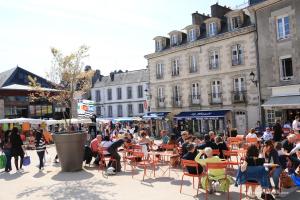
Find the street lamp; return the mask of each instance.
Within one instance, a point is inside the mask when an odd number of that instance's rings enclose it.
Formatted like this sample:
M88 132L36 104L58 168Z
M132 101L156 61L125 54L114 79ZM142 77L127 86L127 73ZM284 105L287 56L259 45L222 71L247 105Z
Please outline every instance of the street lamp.
M252 82L253 83L254 83L257 88L258 82L256 79L255 81L255 75L253 71L251 71L250 75L250 79Z

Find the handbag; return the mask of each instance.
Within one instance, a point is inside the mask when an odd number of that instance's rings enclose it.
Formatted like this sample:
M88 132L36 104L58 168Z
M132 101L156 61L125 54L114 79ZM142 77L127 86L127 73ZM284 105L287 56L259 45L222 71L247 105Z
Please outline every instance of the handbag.
M27 155L27 153L25 153L25 157L23 159L23 166L27 166L30 165L31 161L30 156Z
M6 164L6 157L3 153L1 156L0 154L0 169L1 169L5 168Z

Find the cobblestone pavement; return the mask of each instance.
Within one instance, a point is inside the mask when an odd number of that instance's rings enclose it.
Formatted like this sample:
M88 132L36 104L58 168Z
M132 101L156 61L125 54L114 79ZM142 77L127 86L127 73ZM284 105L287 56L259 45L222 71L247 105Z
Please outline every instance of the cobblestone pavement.
M196 191L192 185L192 179L186 178L184 182L182 195L179 193L180 185L181 173L180 169L171 171L171 175L169 178L167 173L162 177L163 172L159 169L156 174L156 178L147 178L142 182L142 173L141 171L132 178L128 166L126 171L113 176L106 177L101 171L94 167L85 167L83 171L72 173L64 173L60 172L59 164L52 163L55 154L55 149L52 145L48 150L47 161L44 171L40 172L37 167L38 163L38 158L35 151L28 151L32 161L30 166L24 167L24 172L16 172L14 168L10 173L0 172L0 200L27 199L33 200L38 199L52 199L56 200L71 199L80 200L84 199L91 200L132 200L137 199L148 200L164 200L169 199L178 200L205 199L205 194L203 190L200 190L199 195L195 197ZM284 194L292 193L287 196L280 199L300 199L300 190L293 189L290 191L284 190ZM239 199L239 188L231 185L230 192L230 199ZM209 196L209 199L217 200L226 198L226 194L214 194ZM257 195L262 191L258 190Z

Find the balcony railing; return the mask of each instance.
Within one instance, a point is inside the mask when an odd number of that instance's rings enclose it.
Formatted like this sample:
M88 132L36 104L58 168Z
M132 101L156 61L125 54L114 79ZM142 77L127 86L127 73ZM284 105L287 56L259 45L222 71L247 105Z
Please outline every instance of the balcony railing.
M181 96L176 96L178 97L173 97L172 99L173 107L182 107L182 100Z
M198 71L197 67L190 67L189 70L190 73L196 73Z
M197 106L201 105L201 96L199 95L192 95L188 96L190 97L190 105L193 106Z
M163 74L156 74L156 79L163 79Z
M222 104L223 102L222 97L222 93L210 93L209 96L209 102L211 105L215 105Z
M179 71L172 71L172 76L174 77L175 76L179 76Z
M241 65L243 62L241 58L235 58L233 59L232 60L232 66L234 66Z
M157 100L157 107L161 108L165 108L166 104L165 106L165 97L158 97Z
M246 103L247 99L247 92L245 91L233 91L232 94L232 102L235 103Z
M217 61L213 62L212 61L209 65L209 69L218 69L219 67L219 62Z

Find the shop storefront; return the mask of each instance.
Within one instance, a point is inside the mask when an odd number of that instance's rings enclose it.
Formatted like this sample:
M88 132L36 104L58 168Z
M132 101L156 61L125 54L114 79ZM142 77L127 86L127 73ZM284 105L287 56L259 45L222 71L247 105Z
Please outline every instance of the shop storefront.
M219 133L224 133L226 130L226 123L229 118L228 117L228 116L230 112L229 110L219 110L215 111L198 111L182 112L175 116L174 119L176 120L180 130L187 130L191 131L195 133L206 133L211 130L215 131Z

